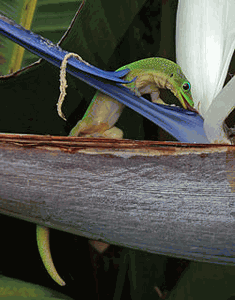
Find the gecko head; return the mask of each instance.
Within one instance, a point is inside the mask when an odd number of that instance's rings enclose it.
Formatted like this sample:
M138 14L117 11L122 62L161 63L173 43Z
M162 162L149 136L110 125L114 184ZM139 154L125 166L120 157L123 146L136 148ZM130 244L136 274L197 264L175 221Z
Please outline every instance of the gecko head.
M177 75L176 77L174 72L170 76L169 84L170 83L172 87L171 91L173 92L173 93L178 99L184 108L191 111L198 113L198 111L194 108L194 104L191 92L191 85L182 72L180 68L178 68L177 71Z
M194 104L191 92L191 85L187 78L186 78L179 65L174 62L164 58L157 58L157 60L155 59L157 67L157 77L155 81L160 88L166 88L170 90L178 99L183 107L188 110L198 113L194 107ZM149 63L153 63L154 57L153 60L149 59Z
M185 109L198 113L198 111L194 108L194 104L191 93L191 84L187 81L185 81L181 86L178 92L178 94L177 96L179 100Z

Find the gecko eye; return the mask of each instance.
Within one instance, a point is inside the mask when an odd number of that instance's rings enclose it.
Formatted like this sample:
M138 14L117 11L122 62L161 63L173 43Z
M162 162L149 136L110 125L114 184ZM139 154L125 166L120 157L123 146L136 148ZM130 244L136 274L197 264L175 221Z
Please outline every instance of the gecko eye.
M185 82L182 86L183 90L187 92L190 90L191 86L189 82Z

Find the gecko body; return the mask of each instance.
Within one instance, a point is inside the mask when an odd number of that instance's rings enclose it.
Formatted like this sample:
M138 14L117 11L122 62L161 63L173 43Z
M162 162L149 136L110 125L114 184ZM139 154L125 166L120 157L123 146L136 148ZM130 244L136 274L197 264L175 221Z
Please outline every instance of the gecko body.
M136 78L135 81L125 85L137 95L150 94L152 103L153 102L165 104L160 97L160 89L169 89L178 99L184 108L195 111L190 88L190 84L179 66L173 62L163 58L153 58L147 58L131 63L120 68L116 71L129 68L130 72L124 77L128 82ZM120 138L124 137L122 131L114 126L122 112L124 105L120 103L111 97L97 90L84 116L71 131L69 136L97 137ZM40 255L45 267L52 278L60 285L65 285L65 283L58 274L53 263L50 252L49 241L49 228L37 225L37 241Z
M191 89L190 84L179 66L175 63L166 59L154 57L144 59L131 63L120 68L117 71L129 68L130 72L124 77L125 80L130 81L136 78L135 81L125 85L137 95L150 94L152 102L165 104L160 97L160 89L169 89L178 99L184 108L194 111L193 107L194 105L190 89ZM103 137L116 138L122 138L123 134L122 131L114 126L122 112L124 105L111 97L97 90L84 116L70 132L69 136Z

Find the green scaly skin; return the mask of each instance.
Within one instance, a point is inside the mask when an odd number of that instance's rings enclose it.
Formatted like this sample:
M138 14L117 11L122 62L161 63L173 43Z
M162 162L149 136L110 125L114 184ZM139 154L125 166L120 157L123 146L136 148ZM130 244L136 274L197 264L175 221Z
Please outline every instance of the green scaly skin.
M53 262L50 251L49 240L49 228L42 226L37 225L36 228L36 233L38 249L42 260L45 267L52 279L60 285L64 287L65 283L58 274L53 263Z
M190 89L190 84L179 66L173 62L163 58L146 58L126 65L118 69L119 70L129 68L130 72L124 77L128 82L137 77L135 81L126 85L130 89L137 95L150 94L152 101L155 102L165 104L160 98L159 88L165 88L170 89L172 93L176 96L184 108L195 111L193 108L194 105ZM84 116L70 132L69 136L103 137L118 138L122 138L122 131L112 126L114 126L122 112L124 105L107 95L97 91L92 100Z
M134 78L137 77L133 83L127 84L127 87L137 94L139 96L145 94L150 94L152 101L159 103L164 103L160 98L159 88L165 88L170 89L173 94L177 97L184 108L195 111L193 108L194 104L190 90L190 84L179 66L173 62L163 58L147 58L131 63L120 68L118 70L129 68L130 72L125 77L126 81L130 81ZM107 95L97 91L90 104L84 116L71 131L69 136L104 137L115 138L122 138L123 134L122 131L114 126L122 112L124 105ZM49 245L49 230L47 227L37 226L37 239L39 252L46 269L52 278L60 285L65 285L65 283L58 274L55 268L51 257Z

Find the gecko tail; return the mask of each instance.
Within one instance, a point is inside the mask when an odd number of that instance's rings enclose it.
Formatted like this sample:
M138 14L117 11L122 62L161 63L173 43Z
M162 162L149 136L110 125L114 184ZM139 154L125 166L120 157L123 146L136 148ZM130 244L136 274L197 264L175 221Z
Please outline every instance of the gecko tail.
M49 228L42 226L37 225L36 232L37 239L37 243L40 255L44 265L51 278L60 285L64 287L65 283L59 275L53 263L53 262L50 251L49 240Z

